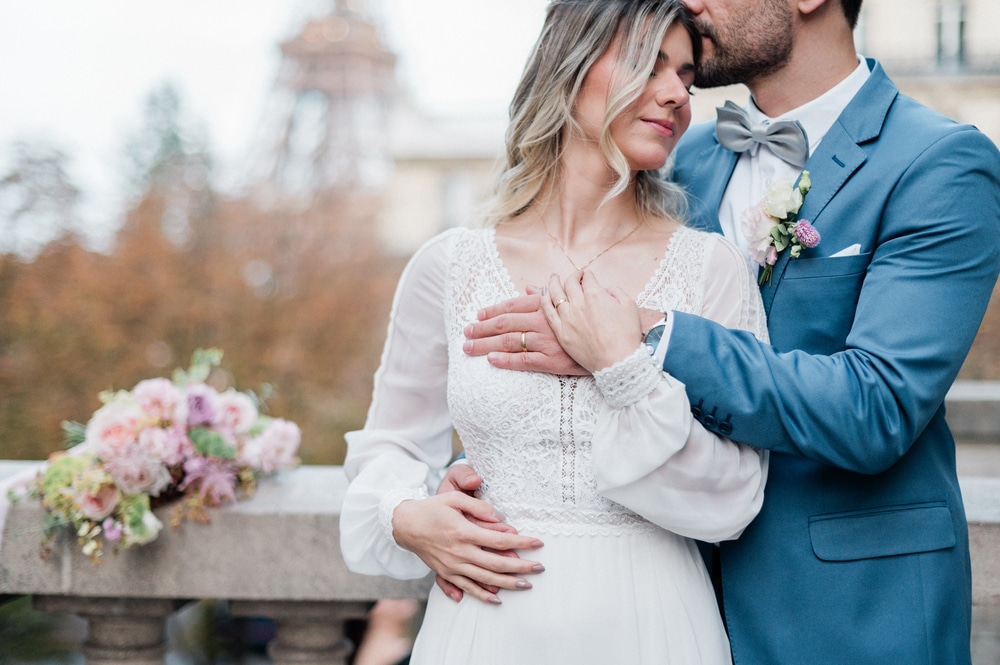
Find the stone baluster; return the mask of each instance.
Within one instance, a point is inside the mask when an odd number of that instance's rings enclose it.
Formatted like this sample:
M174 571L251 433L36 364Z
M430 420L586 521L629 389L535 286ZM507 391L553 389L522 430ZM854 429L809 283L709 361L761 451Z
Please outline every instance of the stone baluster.
M59 596L33 596L33 605L37 610L75 614L87 620L88 634L83 650L87 665L163 665L166 650L165 635L166 619L181 606L181 601L172 599L109 598Z
M351 619L363 618L373 603L366 602L229 601L229 611L233 616L266 617L274 620L276 624L276 638L267 646L267 652L274 665L345 665L355 646L347 641L344 630L345 622Z

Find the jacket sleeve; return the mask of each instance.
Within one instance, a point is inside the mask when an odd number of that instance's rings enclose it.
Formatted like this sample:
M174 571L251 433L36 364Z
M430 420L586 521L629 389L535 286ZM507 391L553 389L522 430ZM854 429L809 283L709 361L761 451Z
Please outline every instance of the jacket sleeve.
M830 224L849 224L852 216L866 216L875 230L859 258L868 262L858 274L856 292L843 296L838 291L846 280L788 279L796 259L791 259L783 280L777 283L770 315L772 346L704 318L677 313L663 367L686 385L693 405L712 410L732 424L732 437L760 448L791 454L859 473L878 473L898 462L940 407L970 348L990 298L1000 267L1000 159L994 144L973 128L956 126L919 151L904 169L880 169L880 181L848 183L852 193L839 196L840 204L827 206ZM844 334L821 343L830 310L848 304ZM813 260L835 262L839 257Z

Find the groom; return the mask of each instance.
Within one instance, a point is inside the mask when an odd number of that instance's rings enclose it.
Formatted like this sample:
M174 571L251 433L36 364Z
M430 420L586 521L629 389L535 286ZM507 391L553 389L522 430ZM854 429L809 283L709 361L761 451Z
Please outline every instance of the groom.
M795 120L805 131L809 154L786 164L770 146L747 137L765 135L731 126L718 131L743 153L720 145L714 123L691 128L678 147L674 177L689 190L692 223L724 234L745 250L749 241L740 222L743 211L759 202L770 179L795 179L804 166L813 182L799 213L821 234L820 244L793 258L789 249L779 253L761 292L769 318L770 346L696 316L673 312L644 314L644 326L663 316L658 354L665 370L685 384L695 417L708 429L772 452L764 507L741 538L716 548L723 604L736 664L966 664L970 663L971 581L967 528L956 471L954 441L945 422L943 402L974 338L1000 270L1000 158L994 145L974 128L956 124L903 96L876 61L857 58L852 35L862 0L685 0L703 34L704 54L697 86L708 87L743 82L752 90L748 122ZM503 368L569 373L579 371L557 345L537 309L538 298L528 296L490 308L470 330L466 351ZM523 330L533 342L535 353L519 353ZM643 512L643 492L632 492L634 511Z

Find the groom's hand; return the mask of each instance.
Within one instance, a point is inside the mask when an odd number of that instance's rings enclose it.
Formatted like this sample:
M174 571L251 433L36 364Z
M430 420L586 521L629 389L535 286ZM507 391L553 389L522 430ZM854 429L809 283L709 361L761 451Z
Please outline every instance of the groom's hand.
M449 469L438 488L437 494L455 491L472 496L482 483L482 479L469 464L461 463L456 463ZM466 513L465 518L475 525L485 529L504 533L517 534L517 530L504 522L497 515L491 520L479 519L472 514ZM465 592L458 586L448 581L438 573L435 577L436 583L447 596L458 603L463 597ZM515 550L499 550L487 548L487 551L504 557L520 558ZM479 582L475 582L480 587L491 595L496 595L501 587Z
M466 354L473 356L486 355L489 363L497 368L539 372L561 375L585 375L590 374L568 355L559 344L540 307L541 290L530 286L527 295L518 297L487 307L479 312L478 321L466 327L465 334L467 339L463 347ZM527 351L522 348L522 337Z

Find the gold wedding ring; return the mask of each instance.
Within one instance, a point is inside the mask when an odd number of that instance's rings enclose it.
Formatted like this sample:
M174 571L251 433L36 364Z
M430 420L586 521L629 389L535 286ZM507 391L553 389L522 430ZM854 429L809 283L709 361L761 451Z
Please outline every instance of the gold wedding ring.
M559 302L554 303L554 308L557 310L561 304L563 304L569 302L568 298L564 298L557 301Z
M522 352L527 352L528 350L526 343L526 332L522 332L521 334L520 341Z

